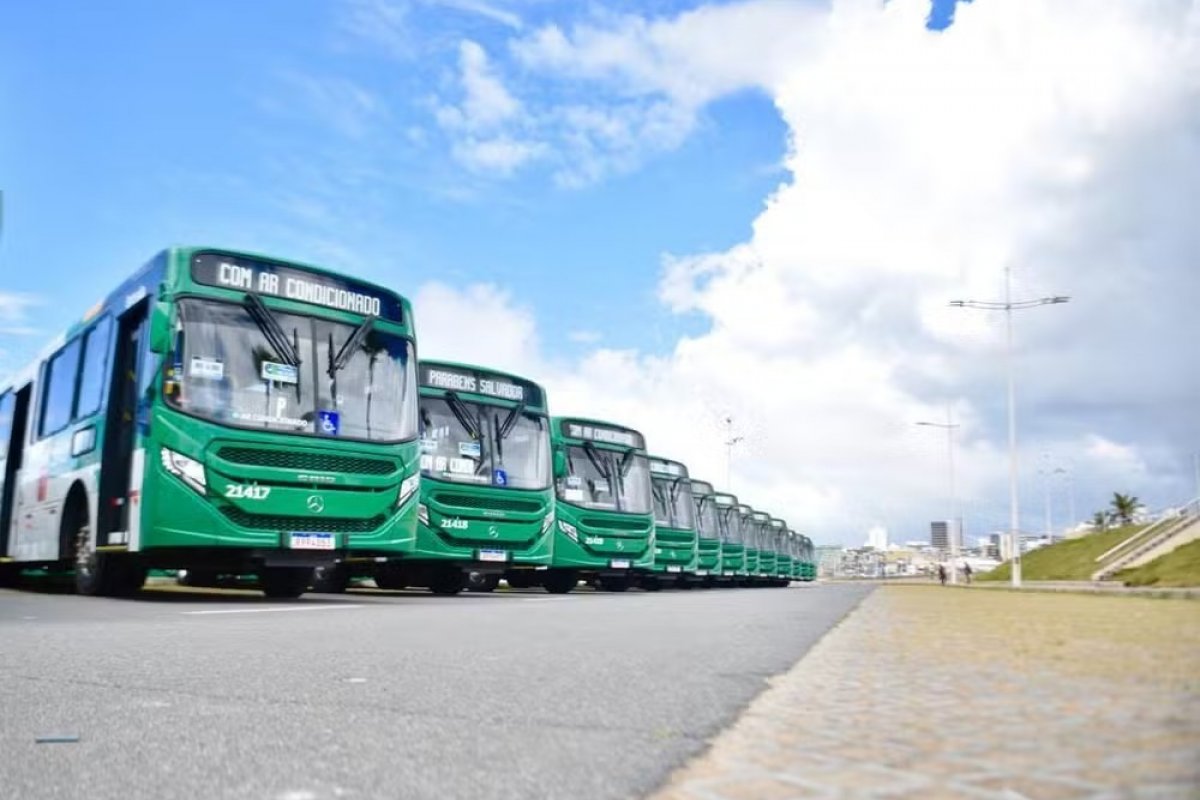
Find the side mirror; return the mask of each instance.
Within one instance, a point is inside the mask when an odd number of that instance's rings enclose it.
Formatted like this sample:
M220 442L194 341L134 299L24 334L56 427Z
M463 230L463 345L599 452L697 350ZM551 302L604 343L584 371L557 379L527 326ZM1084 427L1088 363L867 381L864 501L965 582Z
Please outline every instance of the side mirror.
M164 354L170 349L172 334L171 328L170 309L168 304L161 302L156 302L151 305L149 323L149 346L152 352Z
M554 476L556 479L565 478L568 472L565 453L560 449L555 449L553 455L553 464Z

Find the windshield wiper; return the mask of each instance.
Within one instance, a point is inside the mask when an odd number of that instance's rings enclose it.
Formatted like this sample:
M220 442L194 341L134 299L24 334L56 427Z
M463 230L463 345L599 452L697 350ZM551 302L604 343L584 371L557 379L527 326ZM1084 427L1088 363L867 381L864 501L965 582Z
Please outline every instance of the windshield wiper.
M502 440L507 437L516 423L520 415L524 412L526 405L522 403L512 409L498 429L498 438Z
M632 463L632 459L635 453L635 449L631 448L626 450L619 465L619 475L623 480L626 475Z
M332 356L332 347L330 350L331 358L328 370L329 377L334 378L338 372L346 366L352 356L359 348L373 327L376 317L372 315L365 318L355 329L350 336L339 350L336 356Z
M478 422L464 403L454 391L446 391L445 396L447 404L457 420L472 438L479 442L482 438L481 432Z
M246 294L243 300L243 304L269 344L278 356L287 364L293 367L299 367L301 363L298 353L292 343L287 338L286 334L274 316L257 294L251 292Z
M589 441L586 441L583 446L586 455L596 469L607 481L611 481L611 471L608 464L600 458L598 449Z

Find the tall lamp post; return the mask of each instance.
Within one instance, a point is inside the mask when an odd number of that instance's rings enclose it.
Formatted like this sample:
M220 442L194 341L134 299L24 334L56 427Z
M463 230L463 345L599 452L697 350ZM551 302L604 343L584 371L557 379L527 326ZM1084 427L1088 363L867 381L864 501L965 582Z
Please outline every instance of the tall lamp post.
M1012 312L1040 306L1067 303L1070 298L1066 296L1055 296L1013 301L1011 290L1011 267L1005 266L1005 298L1003 302L993 301L956 300L949 302L952 307L1004 312L1006 321L1007 399L1008 417L1009 481L1010 507L1009 541L1012 555L1012 587L1020 588L1022 582L1019 531L1018 463L1016 439L1015 390Z
M727 436L725 443L727 451L726 491L732 493L731 474L732 455L733 447L743 440L744 436L735 436L733 432L734 426L733 417L725 417L725 422L727 430Z
M949 491L950 513L948 525L949 531L951 570L950 575L950 584L957 584L959 551L959 538L961 534L961 517L958 507L955 470L954 445L954 431L959 425L952 420L952 408L947 405L946 422L918 421L916 425L945 429L947 436L947 452L949 472Z

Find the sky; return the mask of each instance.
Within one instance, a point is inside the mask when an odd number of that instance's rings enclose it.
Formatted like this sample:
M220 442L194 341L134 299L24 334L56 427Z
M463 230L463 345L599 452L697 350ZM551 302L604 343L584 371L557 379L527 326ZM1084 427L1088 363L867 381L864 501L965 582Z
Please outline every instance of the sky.
M95 4L49 0L10 9L0 30L0 374L17 367L152 254L171 244L215 244L314 263L386 284L414 300L420 352L524 373L547 386L552 412L610 419L643 430L652 449L825 543L860 544L880 526L895 541L928 537L928 522L950 514L946 434L915 422L955 420L956 484L967 537L1005 528L1008 516L1004 314L950 308L950 299L1001 300L1008 266L1016 299L1069 294L1072 302L1013 315L1023 530L1042 531L1048 498L1054 527L1091 516L1114 491L1133 492L1157 510L1198 495L1200 298L1200 9L1190 0L798 0L569 2L546 0L361 0Z

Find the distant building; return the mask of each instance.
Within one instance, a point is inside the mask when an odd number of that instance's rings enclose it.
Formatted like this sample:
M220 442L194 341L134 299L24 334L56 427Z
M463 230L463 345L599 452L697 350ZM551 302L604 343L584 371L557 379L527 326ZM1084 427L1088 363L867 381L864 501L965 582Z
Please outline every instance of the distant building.
M888 531L886 527L877 525L868 530L868 538L866 546L882 551L888 549L889 543Z
M930 543L933 548L944 551L949 549L950 544L949 539L949 524L945 521L935 521L930 524L931 537L930 535Z

